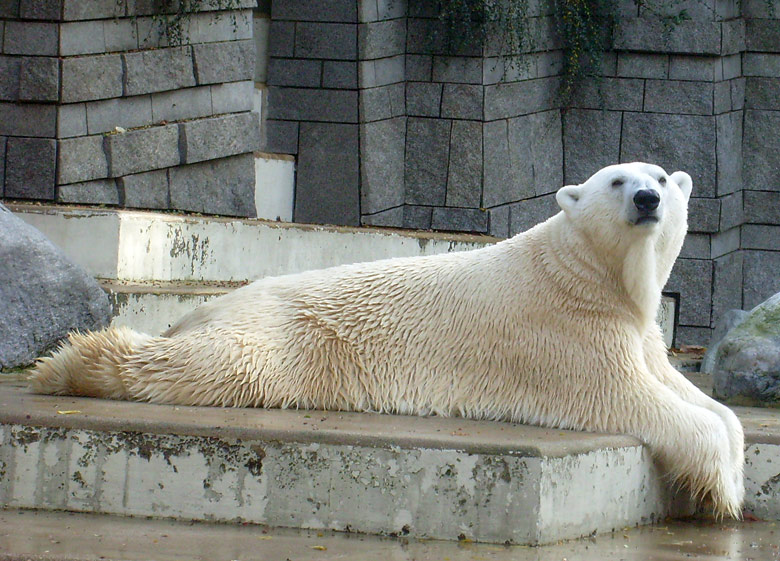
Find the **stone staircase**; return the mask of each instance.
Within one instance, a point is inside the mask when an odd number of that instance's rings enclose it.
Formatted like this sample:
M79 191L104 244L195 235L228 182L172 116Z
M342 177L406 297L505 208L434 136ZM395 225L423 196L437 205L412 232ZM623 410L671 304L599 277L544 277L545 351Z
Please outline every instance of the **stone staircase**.
M544 544L650 522L692 511L687 501L674 497L641 443L627 436L578 433L503 423L336 412L179 407L29 394L20 379L4 375L0 384L0 508L22 508L265 525L281 527L515 544ZM354 261L468 249L494 242L491 238L378 230L292 225L261 221L15 204L11 210L41 230L104 283L116 306L115 322L151 333L160 332L193 306L255 278ZM774 411L738 409L747 431L748 507L762 518L780 519L780 417Z

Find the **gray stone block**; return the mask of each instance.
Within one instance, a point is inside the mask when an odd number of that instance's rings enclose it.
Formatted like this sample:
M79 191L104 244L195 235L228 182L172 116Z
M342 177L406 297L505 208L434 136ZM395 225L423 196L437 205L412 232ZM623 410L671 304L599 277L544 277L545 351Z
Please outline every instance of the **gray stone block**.
M485 86L484 97L484 120L489 121L514 117L557 108L559 104L558 95L561 83L559 76L526 81Z
M480 120L483 115L483 86L479 85L459 84L444 84L441 105L441 117L447 118Z
M709 259L711 256L711 247L710 240L711 236L707 234L699 234L689 232L686 236L679 257L681 258L704 259Z
M256 216L255 199L255 178L254 157L251 153L237 156L171 168L169 171L171 207L175 209L210 214L233 216L252 217Z
M365 226L386 227L393 227L398 228L403 227L403 215L404 207L400 206L373 214L365 214L361 215L361 224Z
M218 114L231 113L253 110L253 99L255 86L253 81L250 80L246 81L213 85L210 87L213 113Z
M103 136L84 136L59 140L58 148L57 184L65 184L88 181L108 177L108 166L103 147Z
M90 204L97 204L117 206L120 202L119 193L116 180L110 179L102 179L100 180L57 186L57 201L61 203Z
M588 78L581 81L576 85L572 98L572 102L576 107L586 109L620 110L627 111L641 111L643 106L645 80L626 78Z
M679 170L687 171L693 179L694 194L699 197L715 197L716 160L716 138L715 117L705 116L643 113L624 113L621 143L621 161L643 161L654 162L670 173Z
M410 54L406 56L406 79L412 81L428 81L432 80L432 73L433 57L429 55L416 55Z
M711 319L711 302L713 269L714 263L710 260L686 259L678 259L675 264L669 280L664 291L680 293L679 323L683 325L709 328Z
M530 199L509 205L510 211L510 228L509 235L512 236L525 231L555 215L561 210L556 202L554 194L549 194L543 196Z
M741 18L721 22L721 48L720 53L724 55L730 55L740 53L744 51L746 42L745 31L745 21Z
M691 196L688 206L689 221L689 232L706 233L714 233L719 231L720 219L720 200L711 198L700 198Z
M720 196L742 190L742 178L743 156L742 148L743 142L743 111L725 113L716 117L717 153L717 194Z
M155 93L150 96L138 96L125 99L136 99L143 100L144 110L147 104L151 105L151 119L147 124L152 122L159 123L164 121L168 122L202 117L214 114L212 102L211 88L207 86L200 87L190 88Z
M678 325L678 326L675 332L675 345L678 347L683 345L702 346L706 345L711 338L712 331L710 328L690 326Z
M4 302L0 309L0 368L8 369L26 365L52 348L72 330L101 329L109 324L111 308L107 296L96 282L81 268L75 265L40 232L12 214L6 207L0 205L0 262L14 265L0 267L0 301Z
M780 268L780 252L755 250L746 250L741 252L744 260L743 273L743 309L751 309L773 295L780 291L780 278L777 273Z
M741 237L743 249L767 250L772 251L780 251L780 225L751 224L747 224L742 227L742 233Z
M663 79L669 77L671 72L669 58L667 55L622 52L618 53L617 64L617 74L619 77L638 78L646 78Z
M483 209L434 207L432 214L432 229L436 230L466 232L479 233L486 233L488 226L488 215L487 211Z
M238 114L188 121L181 124L179 131L183 163L190 163L221 158L260 150L260 130L258 114L253 112L247 112Z
M125 88L124 95L130 96L189 87L196 85L193 67L193 60L190 47L175 47L122 54L125 64Z
M406 108L408 116L439 117L442 103L442 84L429 82L408 82L406 85Z
M482 59L477 57L467 57L435 56L433 60L432 72L433 80L437 82L480 84L482 83Z
M104 31L103 22L99 20L83 21L67 23L62 23L59 28L59 52L61 56L67 56L104 53L107 51Z
M301 130L298 160L294 216L296 222L356 225L360 224L360 204L359 184L360 180L359 157L359 133L357 125L352 125L321 123L300 123Z
M7 137L0 136L0 197L4 197L5 175L6 159L6 155Z
M145 17L138 17L135 22L136 36L139 49L156 49L170 46L168 35L164 20L159 18ZM182 23L183 32L188 33L190 26L188 23Z
M780 54L772 53L750 53L748 52L743 54L742 67L744 76L780 77Z
M405 80L404 65L404 56L397 56L376 60L360 61L358 66L359 72L359 84L361 88L369 88L401 82Z
M672 55L669 60L669 79L674 80L713 81L723 80L723 70L721 57L709 56L698 56Z
M303 2L296 0L275 0L272 4L272 19L279 20L313 21L332 22L357 22L357 3L351 0L310 0Z
M0 135L38 137L54 138L56 134L56 123L57 117L56 106L52 104L39 104L31 103L21 104L0 102Z
M743 193L745 222L753 224L763 224L780 225L780 197L780 190L774 191L759 191L745 190Z
M309 23L303 22L296 25L295 44L295 56L299 58L308 58L340 60L357 60L357 30L356 25L335 23Z
M108 177L118 177L135 173L180 165L179 138L178 125L167 125L133 130L122 133L110 134L105 137L105 145L109 166Z
M106 52L114 52L134 50L139 48L138 35L136 23L133 19L111 19L102 21Z
M51 56L58 56L58 25L54 23L19 21L6 21L4 26L3 49L4 54Z
M406 43L406 31L405 18L396 19L360 24L358 28L358 50L361 60L384 58L404 54Z
M483 165L482 146L482 123L477 121L453 121L450 137L449 159L445 204L451 207L469 207L473 209L480 207L482 195L482 169ZM487 214L483 212L478 215L473 213L458 213L448 212L439 216L439 220L462 220L473 226L480 225L484 219L485 228L467 228L468 231L486 232ZM433 214L433 229L458 229L437 226L437 208Z
M742 58L740 54L734 54L736 55L725 56L720 58L722 69L721 71L722 79L729 80L742 76Z
M405 169L405 183L406 187L405 200L406 204L417 204L443 206L446 198L447 176L447 166L449 159L449 145L451 124L450 120L417 118L410 117L408 121Z
M746 46L748 51L771 52L780 52L780 27L776 20L762 19L751 19L746 19Z
M19 88L19 99L23 101L57 101L59 97L59 62L57 58L51 57L23 57L21 62Z
M252 10L242 9L244 10L218 11L207 11L189 17L190 26L183 38L185 43L193 44L230 41L251 40L253 36Z
M780 128L780 112L774 111L759 111L749 110L745 112L743 154L744 165L743 170L744 187L748 189L763 190L780 190L780 137L777 133ZM751 216L746 213L748 220Z
M622 114L616 111L606 111L571 109L564 114L564 142L565 182L571 184L578 184L584 181L594 173L605 166L613 164L620 160L620 141Z
M5 101L19 101L19 87L21 68L22 57L10 56L0 56L0 100Z
M323 61L322 65L322 86L325 88L350 89L356 89L358 86L358 80L357 63L350 61Z
M19 3L19 14L22 19L45 20L58 20L60 16L60 0L21 0Z
M560 111L554 110L532 114L527 117L531 133L529 138L530 156L533 165L532 172L534 191L537 196L556 192L563 184L563 150L562 127ZM510 120L509 131L511 143L513 139L513 135L521 129L512 127L514 120ZM519 140L515 143L519 145Z
M714 234L710 236L711 242L711 253L710 257L714 259L739 250L740 248L740 228L736 227L726 231Z
M117 98L86 103L86 120L89 134L96 134L113 131L118 127L127 129L149 125L157 120L153 118L152 107L152 102L149 95Z
M743 192L741 190L720 198L721 204L721 213L720 222L718 230L724 232L741 225L744 221L743 198Z
M170 209L168 174L168 170L155 170L150 172L128 175L116 180L123 195L124 206L128 208L159 209Z
M483 207L492 207L533 197L535 193L532 180L531 162L525 158L515 159L518 153L518 147L512 146L509 134L509 122L505 120L484 123L483 128L484 159L483 164Z
M731 93L731 85L727 80L713 84L713 113L719 115L728 112L732 110Z
M123 70L122 59L120 55L95 55L82 57L64 58L61 62L62 69L61 82L61 99L62 103L68 103L118 97L123 95Z
M746 78L738 78L729 81L731 89L732 110L741 110L745 107L746 87Z
M255 57L255 45L253 40L244 40L215 43L208 43L192 46L196 80L198 84L206 84L232 82L252 79L254 75Z
M281 120L319 121L330 122L357 123L358 117L358 96L356 91L346 90L334 90L269 87L267 118Z
M510 230L510 209L509 205L505 205L498 207L488 209L488 233L493 236L500 238L508 238Z
M62 14L65 21L109 18L120 17L125 15L127 0L63 0L62 5Z
M272 58L275 57L291 57L295 56L295 23L272 19L269 30L269 37L268 56Z
M695 21L683 21L667 29L665 23L658 19L638 17L636 18L622 18L616 29L613 46L616 50L623 51L712 55L721 54L721 24L717 22Z
M399 117L390 119L362 124L360 128L361 212L371 214L402 205L404 201L404 158L406 134L406 118ZM384 225L402 226L402 214L398 223ZM377 221L372 223L378 225Z
M54 196L56 161L56 141L52 139L34 138L18 138L12 137L7 139L6 155L5 184L5 196L11 198L35 199L52 200Z
M317 60L272 58L269 62L268 67L268 84L276 86L319 87L322 82L322 69L323 61ZM355 63L342 63L355 65Z
M261 150L272 153L289 154L298 154L299 122L285 121L265 120L264 124L265 140Z
M756 77L746 78L745 93L745 106L752 109L773 110L775 111L780 110L780 78Z
M359 96L360 102L360 118L361 122L368 122L386 119L401 116L405 116L407 113L405 98L406 85L403 83L399 83L380 87L360 90Z
M404 205L403 220L403 227L411 229L430 230L432 221L432 214L433 208L424 206Z

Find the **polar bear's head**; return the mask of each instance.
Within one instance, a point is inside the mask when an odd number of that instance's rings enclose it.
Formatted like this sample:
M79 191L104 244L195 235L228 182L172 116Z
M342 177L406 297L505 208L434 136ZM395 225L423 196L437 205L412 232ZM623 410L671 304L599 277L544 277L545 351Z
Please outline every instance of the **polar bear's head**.
M655 280L659 297L661 288L666 282L682 245L687 229L687 206L692 187L691 177L681 170L669 175L660 166L636 162L609 166L597 172L582 184L565 186L558 191L556 199L571 227L589 240L590 247L607 259L616 260L615 265L623 267L623 275L632 293L641 292L640 287L651 278Z

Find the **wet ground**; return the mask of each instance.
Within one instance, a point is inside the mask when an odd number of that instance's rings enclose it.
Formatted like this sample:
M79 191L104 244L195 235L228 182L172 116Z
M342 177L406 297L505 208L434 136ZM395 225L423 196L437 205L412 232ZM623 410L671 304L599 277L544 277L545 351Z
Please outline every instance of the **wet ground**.
M370 561L601 561L751 560L760 561L780 560L780 525L776 522L756 522L670 521L659 525L628 529L584 539L540 547L513 546L376 537L344 533L273 529L256 526L223 525L126 518L98 515L11 510L0 512L0 560L90 560L105 559L135 561L204 560L213 561L250 560L279 561L321 560Z

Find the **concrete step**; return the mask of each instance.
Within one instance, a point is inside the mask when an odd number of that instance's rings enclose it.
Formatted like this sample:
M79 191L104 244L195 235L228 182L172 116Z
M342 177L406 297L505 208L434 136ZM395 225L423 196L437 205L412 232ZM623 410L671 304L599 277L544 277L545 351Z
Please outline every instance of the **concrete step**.
M441 560L452 561L557 561L568 559L582 561L646 561L651 559L669 561L752 559L758 561L777 561L777 524L770 522L665 521L660 525L621 529L613 533L539 547L515 546L415 539L406 537L387 538L339 532L280 529L261 526L184 522L74 513L19 510L0 510L0 561L92 561L103 560L126 561L177 561L199 559L210 561L252 560L385 561Z
M0 385L0 504L4 508L28 508L227 522L243 522L304 529L324 529L451 540L462 539L498 543L543 544L655 521L666 516L689 512L690 504L673 497L643 446L631 437L571 432L504 423L336 412L182 407L29 394L20 381L7 378ZM748 437L748 507L762 518L780 519L780 416L776 411L739 409Z

